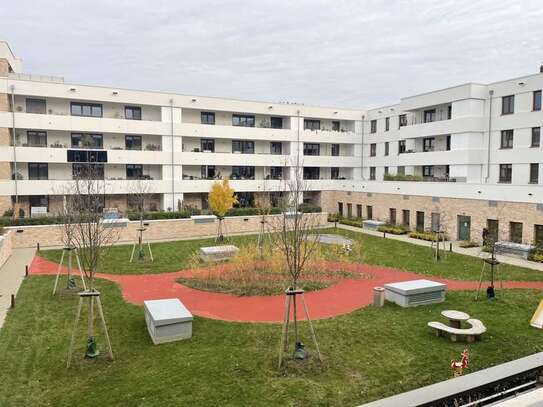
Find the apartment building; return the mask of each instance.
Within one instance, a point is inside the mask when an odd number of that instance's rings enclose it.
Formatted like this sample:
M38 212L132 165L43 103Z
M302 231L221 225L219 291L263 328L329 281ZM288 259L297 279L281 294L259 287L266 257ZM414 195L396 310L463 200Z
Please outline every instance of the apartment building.
M451 239L478 240L484 227L501 240L543 245L543 148L541 144L543 73L490 84L467 84L404 98L397 104L369 110L319 107L297 104L247 101L64 83L64 79L23 73L22 64L5 42L0 42L0 213L17 203L28 216L58 213L75 178L91 164L105 182L105 207L126 211L133 205L132 194L145 182L150 210L175 210L186 207L206 208L207 194L213 181L228 175L242 205L253 205L261 199L270 199L272 204L288 189L287 182L293 178L298 160L306 185L303 200L322 206L328 212L341 212L346 216L378 219L420 230L443 226Z
M336 188L337 181L360 179L361 156L361 111L316 107L285 103L256 102L82 85L67 84L60 78L23 74L21 61L14 56L6 42L0 42L0 213L17 204L27 216L58 213L73 188L73 179L92 166L94 174L104 181L104 208L118 208L122 213L132 206L131 198L144 182L149 195L147 210L176 210L187 207L206 208L207 195L214 180L228 176L242 206L251 205L263 197L276 201L282 193L288 192L288 181L293 179L297 161L302 167L303 177L308 181L303 201L318 203L321 190Z

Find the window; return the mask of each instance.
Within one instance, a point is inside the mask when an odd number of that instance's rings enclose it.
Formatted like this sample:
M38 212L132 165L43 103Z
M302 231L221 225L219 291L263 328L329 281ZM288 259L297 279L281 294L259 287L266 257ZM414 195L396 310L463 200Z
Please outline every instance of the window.
M522 243L522 234L523 224L520 222L510 222L510 233L509 240L514 243Z
M384 155L387 156L389 155L389 142L385 142L384 145Z
M274 129L282 129L283 127L283 118L281 117L271 117L270 120L270 127Z
M316 143L304 143L303 155L308 156L319 156L320 154L320 144Z
M254 154L254 141L240 140L232 140L232 151L233 153Z
M340 154L340 144L332 144L331 147L331 155L334 156L339 156Z
M402 140L398 141L398 154L405 153L406 151L406 140Z
M126 179L131 180L138 179L142 179L143 177L143 165L137 164L127 164L126 167Z
M321 178L320 177L320 167L304 167L303 170L303 179L313 180Z
M377 129L377 120L371 120L370 125L370 133L376 133Z
M331 167L331 179L335 180L339 179L339 167Z
M75 133L71 133L71 146L75 148L90 148L101 149L103 146L103 134Z
M339 216L343 216L343 202L338 202L338 213L341 215Z
M531 143L531 147L540 147L540 141L541 127L534 127L533 129L532 127Z
M386 117L385 120L385 131L389 131L390 129L390 117Z
M407 115L405 114L401 114L403 115L399 115L399 128L406 126L407 126Z
M447 135L446 138L446 151L450 151L451 149L451 135Z
M238 202L235 206L238 207L254 207L254 194L251 192L238 192L236 195Z
M398 166L397 169L397 174L403 176L405 175L405 166Z
M201 139L200 142L201 146L201 151L204 152L215 152L215 140L213 139Z
M107 151L80 150L67 150L67 162L88 163L93 163L100 162L98 163L107 162Z
M361 204L357 204L356 207L357 213L357 217L358 219L362 219L362 206Z
M283 167L270 167L270 178L273 179L277 180L278 179L282 179L283 173Z
M48 164L46 163L28 163L28 179L31 180L47 180L48 178Z
M502 149L509 149L513 148L513 130L511 129L509 130L502 130L501 133L501 145L500 145Z
M511 114L515 113L514 112L514 95L508 95L510 96L506 96L502 97L502 115Z
M251 127L255 127L255 116L251 115L245 115L233 114L232 117L232 126Z
M48 208L49 204L49 197L46 195L33 195L35 196L30 196L28 197L29 201L29 206L32 207L44 207Z
M447 120L451 120L452 116L452 105L448 105L447 108Z
M340 121L332 121L332 131L340 131Z
M304 119L304 129L309 130L320 130L320 120L306 119Z
M389 168L390 167L386 166L384 168L384 174L385 176L389 174Z
M426 177L433 177L434 175L434 167L432 166L423 166L423 176Z
M213 112L201 112L201 124L215 125L215 113Z
M539 163L531 163L530 166L530 176L529 183L532 184L538 184L539 182Z
M371 145L370 143L370 155L371 157L375 157L376 155L376 143L372 143Z
M138 135L126 135L125 138L125 146L126 150L141 150L142 148L142 137Z
M429 152L434 151L434 146L435 138L431 137L429 138L423 138L423 152Z
M47 147L47 133L43 131L27 131L27 142L28 146L33 147Z
M425 110L423 120L424 118L424 123L434 122L436 119L436 109L432 109L428 110Z
M83 178L98 179L104 180L104 164L93 164L74 163L72 166L72 173L73 179Z
M376 167L370 167L370 180L375 180L376 178Z
M369 205L367 205L366 208L367 218L368 220L372 220L373 216L373 207Z
M216 175L216 169L214 165L202 165L201 168L201 178L204 179L214 179Z
M441 230L440 217L440 213L434 213L436 212L432 213L431 214L431 228L432 232L440 232Z
M348 218L352 218L352 203L347 203L347 216Z
M533 92L533 109L534 111L538 111L541 110L542 104L542 91L540 90L538 90Z
M402 210L402 222L403 226L407 227L407 229L410 225L410 210L404 210L406 209Z
M499 221L494 219L487 219L487 234L486 241L482 243L486 244L490 242L494 243L498 241L499 239Z
M512 164L500 164L499 171L499 182L502 183L511 183L512 179Z
M282 153L282 143L280 142L270 142L270 154L277 155L281 155Z
M71 102L71 115L75 116L96 117L102 117L103 113L102 104L81 103Z
M396 225L396 209L394 208L390 208L389 211L389 223L392 225Z
M141 107L133 106L125 106L125 119L132 120L141 120L142 118L142 112Z
M41 99L27 98L26 101L26 113L46 114L46 101L45 99Z
M233 166L232 169L232 179L255 179L255 167L253 166Z

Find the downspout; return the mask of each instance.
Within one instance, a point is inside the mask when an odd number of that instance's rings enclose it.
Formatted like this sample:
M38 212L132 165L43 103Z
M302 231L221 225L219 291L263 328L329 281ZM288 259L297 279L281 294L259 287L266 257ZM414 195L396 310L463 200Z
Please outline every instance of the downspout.
M171 132L171 163L172 167L171 172L172 183L171 187L172 193L172 211L175 211L175 171L174 156L175 158L174 151L174 114L173 99L170 99L171 122L170 130Z
M364 158L364 123L365 115L362 115L361 118L362 119L361 122L361 180L364 180L364 174L363 170Z
M18 172L17 163L16 137L15 116L15 99L14 94L15 86L11 84L10 88L11 92L11 101L12 123L12 133L13 153L14 175L15 199L15 207L18 208L19 199L18 194L18 183L17 176ZM16 217L19 215L14 213L14 216Z
M489 92L489 109L488 128L488 132L487 153L487 157L486 174L485 183L489 183L490 173L490 163L491 147L491 143L492 121L492 101L493 101L492 97L495 91L491 90Z

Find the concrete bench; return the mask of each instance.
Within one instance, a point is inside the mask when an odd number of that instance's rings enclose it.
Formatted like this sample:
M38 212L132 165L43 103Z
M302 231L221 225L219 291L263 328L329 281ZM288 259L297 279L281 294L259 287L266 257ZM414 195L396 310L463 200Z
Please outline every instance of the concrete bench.
M178 298L171 299L151 300L144 301L144 313L148 331L154 344L158 344L176 341L191 338L192 334L192 326L193 316L181 302Z
M374 220L365 220L362 222L362 226L364 229L373 230L377 231L380 226L386 225L386 222L382 221Z
M211 262L224 261L228 260L236 254L239 250L236 246L232 245L223 245L219 246L201 247L200 250L200 258L205 262Z
M434 329L437 336L441 336L445 333L450 335L450 339L455 342L460 338L466 337L467 342L473 342L478 339L480 339L481 335L486 332L486 328L483 323L479 320L475 319L469 319L466 321L470 326L470 328L455 328L447 325L440 322L428 322L428 326Z

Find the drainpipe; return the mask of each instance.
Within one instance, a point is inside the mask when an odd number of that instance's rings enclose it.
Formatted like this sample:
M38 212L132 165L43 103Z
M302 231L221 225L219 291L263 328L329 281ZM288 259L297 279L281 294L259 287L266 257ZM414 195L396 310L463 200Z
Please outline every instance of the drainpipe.
M172 166L171 173L172 183L171 187L172 193L172 211L175 211L175 171L174 156L175 158L174 151L174 114L173 99L170 99L171 122L170 130L171 132L171 162Z
M489 183L490 173L490 163L491 147L491 143L492 121L492 104L494 91L490 89L489 94L489 109L488 128L488 132L487 155L487 163L486 174L485 183Z
M362 119L361 122L361 180L364 180L363 166L364 162L364 146L364 123L365 115L362 115L361 118Z
M15 116L15 95L14 97L15 86L11 84L10 88L11 92L11 101L12 123L12 133L13 153L14 175L15 199L15 208L18 208L19 199L18 194L18 183L17 176L18 172L17 163L16 137ZM14 217L19 215L14 213Z

